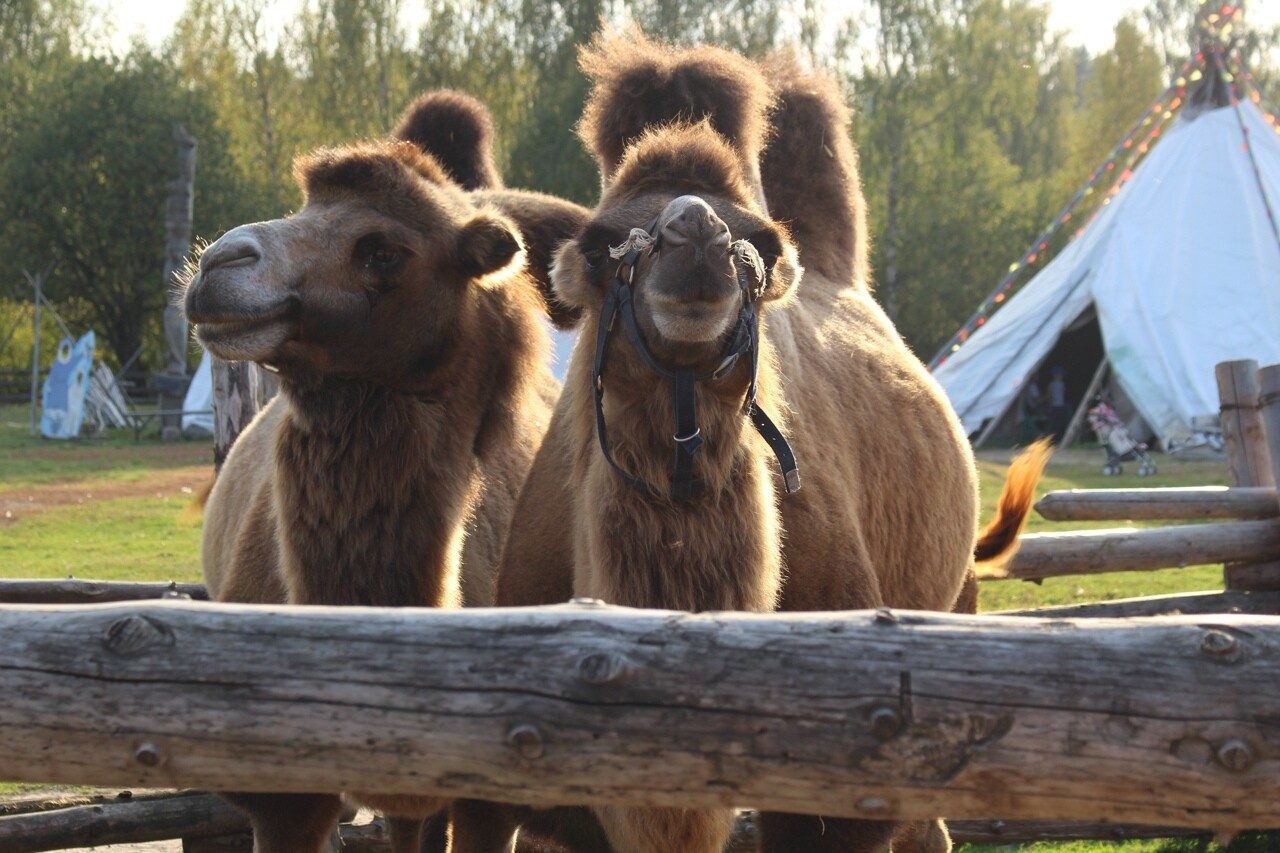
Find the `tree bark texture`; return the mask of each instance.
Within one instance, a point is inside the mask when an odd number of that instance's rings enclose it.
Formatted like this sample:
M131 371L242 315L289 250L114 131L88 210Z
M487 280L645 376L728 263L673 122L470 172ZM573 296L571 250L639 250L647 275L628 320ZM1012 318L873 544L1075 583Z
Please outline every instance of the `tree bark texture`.
M736 806L859 818L1085 819L1224 830L1280 826L1280 618L1258 616L1170 617L1145 621L1034 619L879 611L796 614L682 614L581 604L532 609L450 611L226 605L177 601L139 604L0 607L0 778L16 781L280 791L342 790L473 797L538 805L582 803L678 807Z

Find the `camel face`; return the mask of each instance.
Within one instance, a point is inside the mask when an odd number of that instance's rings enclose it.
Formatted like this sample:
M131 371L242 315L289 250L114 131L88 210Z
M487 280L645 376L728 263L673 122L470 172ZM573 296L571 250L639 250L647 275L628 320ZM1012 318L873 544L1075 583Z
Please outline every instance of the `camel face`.
M794 250L782 230L752 208L713 194L649 195L618 207L601 211L576 240L563 244L552 272L558 294L566 301L597 312L616 275L629 281L638 326L652 354L667 366L706 369L718 357L734 333L743 304L763 292L762 300L772 300L791 288L799 272ZM631 239L632 229L651 225L652 245L638 256L632 273L614 254ZM735 241L749 241L763 263L764 280L735 254Z
M505 220L474 207L458 190L436 182L411 152L393 146L352 152L299 166L308 190L308 204L292 217L239 226L204 250L185 294L184 306L202 344L221 359L265 362L287 375L329 375L389 382L412 373L428 373L455 334L460 312L466 312L468 289L487 285L479 280L508 266L520 249L518 240Z

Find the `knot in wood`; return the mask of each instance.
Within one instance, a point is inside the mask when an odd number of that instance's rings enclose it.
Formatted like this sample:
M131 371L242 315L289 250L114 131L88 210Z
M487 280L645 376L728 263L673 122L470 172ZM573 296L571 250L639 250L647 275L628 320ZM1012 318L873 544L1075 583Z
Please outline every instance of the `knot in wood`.
M1209 629L1202 637L1200 647L1204 653L1213 656L1223 656L1228 655L1235 651L1238 644L1236 639L1230 634L1224 631L1216 629Z
M623 680L631 673L631 668L626 659L619 655L605 652L592 654L585 657L578 664L578 678L585 683L598 686Z
M1233 772L1244 772L1254 764L1256 759L1253 751L1248 743L1240 739L1230 739L1221 744L1217 751L1217 757L1222 766Z
M134 656L157 646L171 646L173 642L173 635L166 626L145 617L134 615L129 615L116 620L106 630L102 638L102 643L109 651L122 656Z
M890 805L887 799L879 797L866 797L856 802L855 807L860 811L872 814L883 814L889 811Z
M891 609L887 607L881 607L876 609L874 621L879 624L895 624L899 621L897 616L893 613Z
M135 752L134 759L140 764L146 767L153 768L161 764L163 757L161 750L155 743L147 742L138 746Z
M868 717L871 733L880 740L887 740L894 737L902 730L903 720L901 713L895 708L890 706L878 706L869 713Z
M507 742L517 750L523 758L533 760L544 756L545 748L543 738L539 730L535 725L527 723L515 724L507 733Z

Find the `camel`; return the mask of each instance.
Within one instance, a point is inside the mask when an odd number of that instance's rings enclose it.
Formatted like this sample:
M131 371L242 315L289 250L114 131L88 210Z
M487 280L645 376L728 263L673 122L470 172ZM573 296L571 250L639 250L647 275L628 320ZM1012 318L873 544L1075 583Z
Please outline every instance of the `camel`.
M542 436L558 388L546 365L549 345L545 306L534 277L525 270L520 228L493 203L478 199L453 181L440 163L412 142L389 140L314 152L294 164L307 203L295 216L234 228L204 250L184 294L184 308L202 344L221 359L258 361L279 373L282 391L239 437L209 497L201 557L210 594L218 601L441 607L492 603L494 571L519 487ZM338 795L230 795L252 820L258 853L315 853L328 840L342 807ZM398 821L398 850L418 850L418 823L448 803L434 798L359 796L355 799L412 821ZM565 210L556 205L541 222L565 222ZM537 199L520 196L517 206L532 217Z
M865 215L846 109L833 82L783 60L768 71L718 48L665 48L634 32L601 36L580 58L593 86L579 132L600 166L603 192L590 222L557 252L551 274L557 297L582 311L584 334L570 361L565 386L519 499L498 575L499 605L544 604L579 595L636 607L799 611L887 607L938 610L972 606L974 553L997 562L1011 555L1048 452L1043 446L1020 459L1007 481L998 519L977 536L977 481L972 452L947 400L872 298L868 278ZM758 820L762 851L878 851L896 841L898 850L946 851L951 845L941 822L910 824L762 812ZM597 808L614 850L720 852L732 826L733 810Z

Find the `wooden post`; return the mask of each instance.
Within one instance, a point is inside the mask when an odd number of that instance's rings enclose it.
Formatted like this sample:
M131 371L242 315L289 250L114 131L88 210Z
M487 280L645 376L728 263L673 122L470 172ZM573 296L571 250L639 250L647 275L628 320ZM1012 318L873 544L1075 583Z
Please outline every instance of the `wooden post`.
M1262 367L1257 373L1259 415L1262 422L1266 445L1268 449L1269 467L1272 484L1280 482L1280 364Z
M1094 374L1064 434L1061 446L1068 447L1076 442L1085 422L1092 398L1098 393L1107 375L1109 368L1109 361L1104 357Z
M165 217L166 239L163 281L169 296L163 314L166 349L163 366L156 378L156 385L160 392L159 407L164 410L177 411L182 410L188 382L187 368L190 337L186 320L180 305L172 299L179 291L178 281L190 250L197 142L179 123L172 127L172 135L178 146L179 176L168 183L168 197ZM162 433L181 429L181 415L161 416Z
M1232 486L1244 487L1274 487L1276 483L1259 406L1258 364L1253 360L1221 362L1215 368L1220 400L1220 415ZM1227 589L1280 589L1280 563L1229 563L1224 566L1224 578Z
M248 362L225 362L217 358L211 358L213 392L214 434L214 459L215 471L219 471L236 439L257 413L274 395L278 386L276 377L255 364Z

